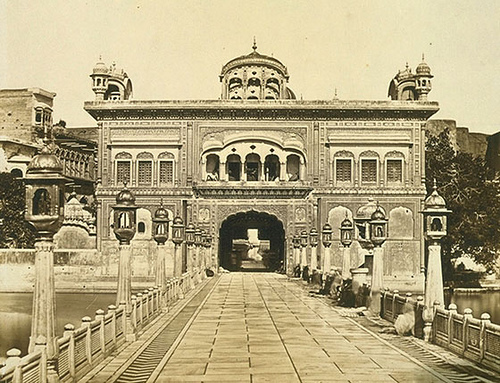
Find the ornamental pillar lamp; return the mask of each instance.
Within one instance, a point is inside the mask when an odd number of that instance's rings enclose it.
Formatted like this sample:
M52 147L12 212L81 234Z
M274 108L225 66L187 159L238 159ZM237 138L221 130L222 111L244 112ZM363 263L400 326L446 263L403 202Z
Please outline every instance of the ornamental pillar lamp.
M369 198L368 203L360 207L357 212L354 222L357 230L357 240L360 245L363 249L367 250L371 253L373 248L373 244L371 241L370 230L370 226L371 216L376 209L377 205L373 198Z
M433 307L438 301L440 306L444 304L444 296L441 257L441 239L447 235L447 216L452 212L446 208L446 203L443 197L441 197L437 191L436 179L434 181L433 190L429 197L425 200L423 213L424 219L424 235L428 242L428 259L426 281L425 285L424 306L423 318L426 324L424 328L424 338L430 341L430 322L432 322L434 315Z
M194 223L189 223L186 227L185 231L185 235L187 248L187 259L188 271L191 271L195 266L195 261L193 252L195 228L193 224Z
M45 140L43 149L31 161L28 166L26 175L24 179L26 191L26 204L25 219L36 229L35 256L35 283L33 295L32 318L31 332L29 344L29 352L34 352L37 340L45 340L48 362L48 381L58 381L55 361L59 352L55 329L55 318L56 312L53 243L53 236L61 228L64 217L64 195L66 179L62 174L63 168L59 160L51 151Z
M181 246L184 240L184 223L181 217L177 216L173 219L172 228L172 240L175 246L174 263L174 276L179 277L182 273L182 255Z
M293 236L292 240L294 255L294 268L296 265L300 265L300 255L301 239L299 234L297 234Z
M200 242L201 250L201 255L202 253L201 260L202 265L201 263L202 270L206 268L206 262L207 262L206 258L207 248L206 250L207 240L207 234L205 229L201 229L201 244Z
M350 247L353 241L354 227L352 221L348 218L348 214L346 210L346 215L345 219L341 222L340 231L340 240L343 246L342 272L342 279L351 279L350 267L351 269L350 252Z
M168 239L169 222L168 213L164 208L162 202L160 206L156 211L154 215L153 222L153 232L154 230L153 238L156 242L158 246L157 248L156 277L156 285L165 288L166 284L167 275L166 270L166 248L165 244Z
M116 205L113 206L113 215L114 217L113 230L116 237L119 241L119 256L118 283L116 305L125 304L127 314L131 309L131 247L130 242L135 235L136 227L136 212L138 207L135 203L135 197L132 192L128 189L125 184L123 189L116 195Z
M201 229L197 228L195 229L194 238L194 243L196 247L196 254L197 266L200 267L201 267L201 260L200 253L202 241L202 236Z
M329 274L331 267L331 261L330 248L332 244L332 237L333 231L331 226L329 223L325 223L322 229L322 243L324 251L323 266L323 270L324 274Z
M302 230L300 234L301 255L301 266L302 270L306 265L307 267L307 259L306 248L308 244L308 234L306 230Z
M314 270L318 268L317 253L318 237L318 233L317 229L313 227L310 231L309 236L310 236L311 256L311 260L310 264L311 266L311 270Z
M371 282L370 297L371 298L370 309L371 313L375 315L380 315L380 307L381 291L383 288L384 283L383 278L383 266L384 262L382 245L387 240L387 220L383 211L379 205L377 204L376 210L372 213L370 223L370 239L374 247L373 252L372 278Z

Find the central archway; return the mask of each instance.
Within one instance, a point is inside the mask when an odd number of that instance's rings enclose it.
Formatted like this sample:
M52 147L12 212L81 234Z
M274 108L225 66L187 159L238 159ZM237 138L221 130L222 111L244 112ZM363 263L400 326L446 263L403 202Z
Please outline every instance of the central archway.
M263 212L252 211L242 212L229 216L222 223L219 234L220 241L219 246L219 264L224 268L231 271L274 271L279 269L284 266L284 242L285 236L283 224L276 216Z

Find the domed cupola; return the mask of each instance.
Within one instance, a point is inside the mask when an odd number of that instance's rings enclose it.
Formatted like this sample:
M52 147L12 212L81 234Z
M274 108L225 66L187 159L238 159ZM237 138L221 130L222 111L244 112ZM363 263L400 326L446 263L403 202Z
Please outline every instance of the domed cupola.
M424 59L424 55L422 55L422 62L417 66L415 79L416 83L415 90L417 94L419 101L426 101L428 94L432 89L431 82L432 77L431 70L427 63L425 63Z
M222 84L222 99L245 100L260 100L295 99L295 94L286 86L289 78L287 68L281 62L273 57L264 55L257 52L257 46L254 39L253 51L249 54L238 57L231 60L223 66L220 76L220 80Z
M63 167L60 161L57 156L52 153L45 141L44 145L39 154L34 157L28 165L27 170L30 174L37 173L48 173L55 172L62 173Z

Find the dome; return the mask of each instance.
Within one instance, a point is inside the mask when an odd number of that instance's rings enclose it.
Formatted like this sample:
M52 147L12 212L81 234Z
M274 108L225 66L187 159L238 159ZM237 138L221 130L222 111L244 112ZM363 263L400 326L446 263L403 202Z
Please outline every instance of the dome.
M164 208L162 204L156 211L154 216L158 219L168 219L168 213Z
M346 215L346 217L341 223L341 228L352 228L353 226L352 222Z
M379 205L378 204L376 210L372 213L371 218L371 220L378 221L382 220L386 220L385 214L384 214Z
M178 216L176 216L173 221L173 225L183 225L183 221L182 218L181 218Z
M231 60L223 66L221 73L221 77L222 76L229 71L237 67L244 66L269 66L274 68L282 73L285 77L289 77L288 76L287 68L278 60L273 57L264 55L257 52L257 47L255 42L253 46L253 51L249 54L237 57Z
M369 198L368 203L360 207L357 212L357 216L356 219L363 219L370 220L372 216L372 215L377 209L377 205L373 199L374 198Z
M329 223L325 223L322 229L323 232L331 233L332 232L332 228L330 224Z
M131 191L125 186L124 187L121 191L120 191L116 197L116 203L118 204L125 205L129 205L131 206L135 204L135 197Z
M52 153L48 146L45 144L40 153L34 157L28 165L27 172L31 173L40 172L63 172L63 167L61 163L57 157Z
M436 181L434 180L433 192L427 197L425 201L424 206L425 209L429 208L436 209L445 209L446 207L446 203L443 197L438 194L437 189Z
M431 70L427 63L425 63L423 54L422 56L422 62L418 65L416 69L416 73L419 75L425 75L430 76L431 74Z
M93 74L108 74L109 70L105 64L101 61L97 62L93 69Z

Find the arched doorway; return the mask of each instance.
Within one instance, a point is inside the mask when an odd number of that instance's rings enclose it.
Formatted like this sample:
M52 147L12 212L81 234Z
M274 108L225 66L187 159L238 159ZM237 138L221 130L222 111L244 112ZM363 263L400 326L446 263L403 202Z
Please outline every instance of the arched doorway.
M223 268L233 271L274 271L280 269L284 264L284 242L285 236L282 222L275 216L264 212L258 212L252 211L238 213L230 216L222 223L219 235L220 240L219 247L219 263Z

